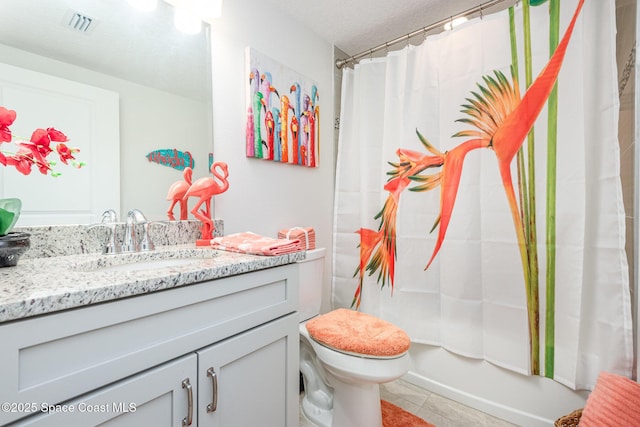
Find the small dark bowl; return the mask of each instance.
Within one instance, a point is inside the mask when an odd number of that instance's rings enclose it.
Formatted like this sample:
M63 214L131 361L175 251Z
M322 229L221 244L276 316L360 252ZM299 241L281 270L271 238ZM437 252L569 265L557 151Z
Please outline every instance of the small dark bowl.
M30 234L21 232L12 232L0 237L0 267L7 267L16 266L21 255L29 249L30 245Z

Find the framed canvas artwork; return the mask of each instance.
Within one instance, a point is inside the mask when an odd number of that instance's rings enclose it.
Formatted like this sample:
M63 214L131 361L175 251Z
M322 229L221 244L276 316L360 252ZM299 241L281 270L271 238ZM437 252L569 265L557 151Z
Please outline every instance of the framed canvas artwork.
M250 47L246 48L246 69L247 83L246 100L247 112L245 134L246 156L283 163L312 167L319 167L320 143L320 109L318 88L314 82Z

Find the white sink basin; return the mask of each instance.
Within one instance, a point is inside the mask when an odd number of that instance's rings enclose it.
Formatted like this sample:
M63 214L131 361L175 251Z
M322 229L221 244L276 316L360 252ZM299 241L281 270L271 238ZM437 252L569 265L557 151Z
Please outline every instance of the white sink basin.
M180 259L162 259L141 261L122 264L100 267L93 270L102 272L111 271L137 271L170 267L175 267L200 262L202 258L182 258Z
M184 248L180 249L159 250L148 252L131 253L107 255L101 255L81 263L75 265L75 270L85 272L116 272L154 270L166 268L173 268L191 264L201 263L206 260L216 257L218 252L212 249Z

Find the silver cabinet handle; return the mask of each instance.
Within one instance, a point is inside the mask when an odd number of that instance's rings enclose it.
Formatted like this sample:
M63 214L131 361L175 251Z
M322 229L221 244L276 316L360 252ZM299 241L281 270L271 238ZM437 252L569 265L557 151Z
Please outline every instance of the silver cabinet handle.
M191 426L193 419L193 392L192 387L190 383L189 378L187 378L182 381L182 389L187 388L188 398L188 413L187 417L183 418L182 423L182 427Z
M207 405L207 413L211 413L216 411L217 407L218 391L218 387L217 376L212 366L207 371L207 376L211 378L212 382L212 389L213 393L212 398L212 402Z

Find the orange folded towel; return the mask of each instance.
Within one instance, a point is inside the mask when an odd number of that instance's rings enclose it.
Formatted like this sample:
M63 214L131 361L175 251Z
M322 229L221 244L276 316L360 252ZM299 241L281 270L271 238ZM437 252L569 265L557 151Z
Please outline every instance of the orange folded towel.
M294 227L286 229L279 230L278 234L278 238L285 239L296 239L300 240L300 244L301 250L311 250L316 248L315 237L315 230L311 227L301 228L303 227Z
M276 239L263 236L250 232L242 232L220 237L216 237L211 240L211 246L216 249L244 253L248 254L274 256L300 251L299 240L295 239Z
M582 413L579 424L580 427L607 427L640 426L640 384L626 377L606 372L601 372L594 388L589 396Z

